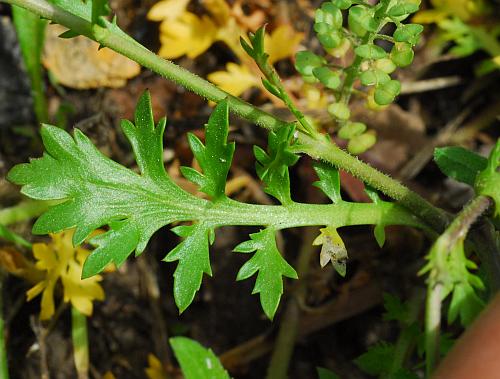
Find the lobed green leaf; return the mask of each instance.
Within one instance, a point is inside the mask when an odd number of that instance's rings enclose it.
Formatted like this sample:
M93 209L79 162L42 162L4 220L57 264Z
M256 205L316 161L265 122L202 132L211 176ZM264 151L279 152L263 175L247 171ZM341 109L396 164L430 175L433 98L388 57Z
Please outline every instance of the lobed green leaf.
M243 242L234 249L235 252L247 252L256 251L252 258L242 266L237 275L237 281L249 278L257 273L257 277L252 294L259 293L262 307L265 313L269 319L273 319L279 304L281 296L283 292L283 276L294 279L298 278L295 270L286 261L281 255L276 245L275 234L275 229L268 228L256 233L250 235L251 240Z
M273 196L283 204L289 204L292 202L290 192L290 183L288 167L293 165L298 161L299 157L290 151L290 146L293 136L295 130L293 126L288 126L282 128L277 131L273 131L269 132L268 145L268 150L267 152L257 146L254 146L254 153L257 159L256 168L257 173L260 178L265 184L264 190L269 194Z
M228 379L230 378L227 372L223 367L219 360L210 349L206 349L197 342L185 337L174 337L169 340L172 349L181 367L183 375L185 379Z
M227 144L228 128L228 105L227 100L222 100L216 107L212 113L206 128L206 146L194 134L190 133L188 137L189 144L194 155L203 171L203 175L192 168L182 167L181 171L186 178L199 185L201 191L211 196L213 200L225 197L225 185L228 173L231 165L235 147L234 142Z

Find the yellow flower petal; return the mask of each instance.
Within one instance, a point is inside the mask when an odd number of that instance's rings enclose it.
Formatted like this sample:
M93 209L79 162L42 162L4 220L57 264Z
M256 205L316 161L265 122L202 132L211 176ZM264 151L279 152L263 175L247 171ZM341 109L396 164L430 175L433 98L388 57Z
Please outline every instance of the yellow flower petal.
M230 62L226 66L226 71L217 71L208 75L208 79L225 91L235 96L238 96L248 89L259 85L259 80L251 73L247 67Z
M175 21L167 21L162 23L160 29L160 41L162 45L158 55L170 59L177 58L185 54L190 58L194 58L206 51L212 44L215 40L217 29L213 21L208 16L199 17L191 12L186 12Z
M167 379L167 374L158 358L152 354L148 354L148 362L149 366L145 370L148 379Z
M31 301L34 297L38 296L45 288L47 283L46 281L41 281L31 288L26 292L27 297L27 301Z
M54 301L53 294L54 290L55 282L49 282L45 288L42 294L41 305L40 320L46 320L50 319L53 315L55 311Z
M299 44L303 37L303 33L298 33L288 24L283 24L278 27L269 35L265 34L264 44L266 53L269 54L269 63L272 64L280 60L293 56L295 53Z
M188 4L190 0L165 0L157 3L151 8L147 15L147 19L154 21L173 20L181 16L185 11Z
M75 248L72 244L73 230L50 235L52 242L45 244L35 244L33 249L35 257L38 259L37 266L44 269L44 278L27 292L28 301L42 293L40 318L44 320L50 318L54 313L54 289L59 279L61 279L64 291L64 301L69 302L79 311L89 317L92 313L94 300L104 300L104 292L99 283L103 278L99 275L83 280L81 279L83 264L85 259L90 253L89 251L80 247Z
M56 256L52 250L44 243L35 243L32 247L34 257L38 260L36 264L36 268L40 270L48 270L57 266L57 261Z
M203 3L206 8L211 14L216 22L219 26L223 26L231 17L231 10L228 5L224 0L204 0Z

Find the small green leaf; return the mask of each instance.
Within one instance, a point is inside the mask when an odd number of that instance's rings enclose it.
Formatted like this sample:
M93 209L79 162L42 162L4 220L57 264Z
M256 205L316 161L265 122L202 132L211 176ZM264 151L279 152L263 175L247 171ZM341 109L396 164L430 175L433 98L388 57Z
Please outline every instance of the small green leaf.
M458 181L474 186L475 181L478 174L487 167L487 159L473 152L461 147L446 147L442 148L436 148L434 151L434 159L441 171L446 175Z
M379 46L372 44L365 44L359 46L354 50L356 54L357 55L363 58L372 60L384 58L387 54L384 49Z
M478 174L475 184L476 193L491 197L495 203L495 215L500 215L500 174L498 170L500 165L500 139L498 139L488 158L488 163L486 168Z
M313 183L313 185L321 189L330 199L333 203L337 203L343 200L341 199L340 184L340 177L338 169L330 165L330 164L319 161L315 161L313 166L320 180Z
M237 275L237 280L244 280L258 273L254 289L252 293L259 293L262 307L268 318L272 320L278 307L283 290L283 281L282 276L294 279L298 278L295 270L286 261L281 255L277 248L275 238L275 230L268 228L256 233L250 235L251 240L242 248L242 243L234 250L242 250L249 251L250 248L256 252L249 261L242 266Z
M327 67L318 67L313 69L313 73L316 78L326 87L332 89L336 89L340 86L341 82L339 74L337 72L333 71Z
M288 167L293 165L298 161L299 157L290 151L290 145L292 141L294 130L293 126L281 127L278 131L273 131L269 132L268 143L268 153L259 147L254 146L254 153L257 159L256 166L256 170L259 177L265 184L264 190L269 194L273 196L283 204L289 204L292 202L290 192L290 183Z
M393 47L390 54L390 58L395 65L399 67L405 67L409 65L413 61L414 53L412 47L409 43L405 42L396 42Z
M383 319L387 321L391 321L392 320L397 321L404 325L404 324L408 323L410 316L410 312L408 306L404 303L397 297L393 295L388 293L384 293L383 298L385 311L383 315Z
M265 78L262 78L262 83L267 90L272 94L277 97L281 99L282 95L277 87L273 85L270 81Z
M484 309L485 305L484 301L479 298L474 289L469 283L460 283L453 288L451 301L449 306L447 318L448 324L452 324L460 315L460 321L462 326L466 327L470 326L479 313Z
M375 90L374 97L375 102L379 105L387 105L394 101L395 97L400 93L401 87L400 81L395 80L391 80L377 86Z
M197 342L185 337L174 337L169 340L170 344L177 359L181 367L183 375L185 379L228 379L230 378L227 372L223 367L219 360L210 349L206 349Z
M190 305L193 300L196 293L201 286L202 279L204 273L212 275L209 256L209 233L212 228L204 224L192 224L194 225L175 230L185 239L171 251L167 254L163 260L167 262L179 261L174 274L174 296L176 304L181 313Z
M94 24L98 24L103 27L105 26L101 21L101 17L109 15L110 9L108 4L108 0L85 0L87 1L79 0L51 0L50 2L68 12L85 20Z
M362 38L367 32L375 32L377 28L378 24L374 17L374 10L364 5L356 5L349 9L348 22L349 29L356 34Z
M325 368L320 367L316 367L317 372L318 376L318 379L340 379L340 377L336 374L330 370Z
M392 363L395 349L393 345L383 342L370 347L367 352L363 354L354 360L354 363L364 372L370 375L378 376L389 371Z
M299 51L296 55L295 67L299 73L305 76L313 76L313 69L321 66L327 63L324 58L317 55L311 52L307 51Z
M206 145L203 145L201 141L193 134L188 135L189 143L195 157L203 171L204 174L193 172L195 170L183 168L182 172L187 178L200 186L200 191L209 195L215 200L225 196L225 186L226 180L231 164L235 147L234 142L227 144L228 128L228 105L227 100L222 100L216 107L212 113L206 128Z

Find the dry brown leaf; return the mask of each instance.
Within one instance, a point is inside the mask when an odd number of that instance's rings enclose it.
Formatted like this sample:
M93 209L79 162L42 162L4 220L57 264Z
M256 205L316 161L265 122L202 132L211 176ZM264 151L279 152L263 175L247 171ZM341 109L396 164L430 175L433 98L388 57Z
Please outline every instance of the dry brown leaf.
M85 89L103 87L111 87L115 88L125 86L127 79L134 77L140 73L140 66L129 59L107 48L99 50L97 43L82 36L69 39L58 38L66 29L58 25L50 25L47 29L43 57L43 64L54 76L59 83L72 88Z

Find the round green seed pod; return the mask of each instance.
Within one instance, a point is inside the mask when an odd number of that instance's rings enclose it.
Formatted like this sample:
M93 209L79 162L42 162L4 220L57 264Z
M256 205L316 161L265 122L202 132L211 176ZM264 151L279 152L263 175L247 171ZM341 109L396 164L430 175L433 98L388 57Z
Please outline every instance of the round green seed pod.
M365 86L369 86L373 85L377 86L381 84L383 84L391 80L389 75L382 71L377 69L370 69L368 70L363 72L360 77L361 83Z
M339 31L335 30L334 30L329 32L323 33L318 33L317 36L321 44L326 50L331 49L337 48L341 43L343 39L342 35Z
M396 42L393 47L390 54L390 58L395 65L399 67L405 67L409 65L413 61L414 53L412 47L409 43L405 42Z
M296 55L295 67L299 73L305 76L313 76L313 69L321 66L326 63L325 59L309 51L299 51Z
M361 5L357 5L349 9L348 22L349 29L354 33L360 37L363 37L368 31L375 32L378 25L374 18L374 13L372 9L366 6Z
M399 81L395 80L391 80L383 84L379 85L375 88L374 98L375 102L379 105L387 105L394 101L395 97L399 94L401 89L401 85Z
M349 8L352 4L352 1L350 0L332 0L331 2L337 7L340 9L344 10Z
M343 103L333 103L328 106L328 112L335 118L339 120L345 120L349 119L350 115L350 111L347 105Z
M325 23L333 27L333 28L338 29L342 27L343 19L341 10L332 3L324 2L321 8L316 11L315 16L315 22L320 23Z
M313 69L313 73L316 78L326 87L332 89L336 89L340 86L341 82L338 72L333 71L327 67L318 67Z
M379 59L374 62L374 68L378 69L379 70L388 74L392 73L396 68L396 65L388 58L381 58L383 59Z
M350 153L356 155L363 153L372 147L376 142L376 135L370 131L363 134L354 137L354 138L350 139L347 148Z
M356 55L357 55L363 58L372 60L376 59L380 59L386 57L387 54L383 48L374 44L365 44L357 47L355 50Z
M349 122L341 128L340 129L337 134L340 138L344 139L349 140L361 134L366 131L366 127L367 128L365 124L360 122Z
M415 45L418 41L420 35L424 29L422 25L418 24L401 24L396 30L393 35L394 40L398 42L407 42L411 44L411 45Z

